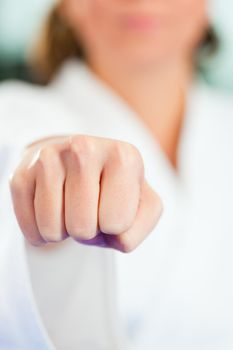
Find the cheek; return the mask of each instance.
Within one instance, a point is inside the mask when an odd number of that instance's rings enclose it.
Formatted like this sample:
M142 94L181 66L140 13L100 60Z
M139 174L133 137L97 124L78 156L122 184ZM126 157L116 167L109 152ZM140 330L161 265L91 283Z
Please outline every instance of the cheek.
M205 31L208 26L207 12L206 7L206 1L200 0L178 0L174 2L179 10L175 12L175 8L171 17L170 34L171 34L170 38L174 40L176 38L178 44L183 45L188 47L186 48L191 48L195 47L202 37Z
M83 8L83 15L81 19L82 30L85 32L87 31L93 33L101 31L110 21L111 24L111 1L101 0L80 0L84 3Z
M81 35L86 46L90 45L95 47L112 35L113 25L113 16L111 8L111 0L78 0L83 3L81 17L79 12L79 17L77 20L78 25L76 25L76 29Z
M160 56L162 57L173 54L177 52L186 52L192 50L201 38L207 26L206 3L204 0L171 0L163 5L165 10L164 14L164 23L159 31L147 36L125 31L119 23L117 14L119 9L117 5L119 0L71 0L76 2L76 9L78 8L77 3L79 1L81 5L77 14L76 23L80 24L76 28L84 43L87 51L94 52L100 51L103 52L112 52L116 57L120 52L122 56L129 56L134 55L134 57ZM152 9L156 14L157 7Z

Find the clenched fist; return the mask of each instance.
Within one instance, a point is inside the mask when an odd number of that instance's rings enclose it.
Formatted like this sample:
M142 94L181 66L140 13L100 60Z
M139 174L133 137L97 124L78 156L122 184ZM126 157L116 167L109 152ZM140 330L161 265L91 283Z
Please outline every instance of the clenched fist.
M158 221L163 210L163 206L160 197L152 189L144 178L144 167L142 158L137 148L131 144L122 141L78 134L69 136L59 136L43 139L28 145L23 153L20 163L12 174L9 181L15 214L20 227L25 237L31 244L39 246L51 242L58 242L70 237L83 244L114 248L123 252L129 252L135 249L153 229Z

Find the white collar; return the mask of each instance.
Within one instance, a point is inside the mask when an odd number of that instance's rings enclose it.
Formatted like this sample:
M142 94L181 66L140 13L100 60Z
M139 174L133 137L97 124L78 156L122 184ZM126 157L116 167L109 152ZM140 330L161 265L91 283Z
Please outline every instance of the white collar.
M161 171L157 178L164 179L164 184L169 180L179 189L186 180L189 175L189 168L188 164L192 150L192 137L198 135L196 129L199 121L203 113L203 91L205 93L206 88L200 76L196 76L187 94L186 113L181 132L178 154L178 160L179 176L171 165L169 160L144 123L123 99L119 96L106 84L97 77L88 67L84 62L74 59L66 62L62 67L55 78L50 85L60 93L72 105L76 106L77 102L84 105L87 110L88 114L92 114L93 119L93 123L95 123L94 115L96 111L102 115L111 116L112 119L119 120L122 125L127 125L135 131L140 131L141 144L147 146L153 153L152 157L156 157L156 161L160 162L161 167L155 166L157 173ZM152 177L157 174L151 174Z

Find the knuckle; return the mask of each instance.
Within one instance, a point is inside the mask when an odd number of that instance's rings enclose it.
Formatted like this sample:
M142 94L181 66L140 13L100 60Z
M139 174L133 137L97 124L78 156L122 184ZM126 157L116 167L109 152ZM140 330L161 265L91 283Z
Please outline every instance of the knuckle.
M42 170L48 169L53 163L55 159L57 152L54 146L50 145L45 146L47 147L42 148L39 152L39 154L36 162Z
M46 163L51 160L52 157L56 154L56 150L54 146L52 145L48 145L46 146L42 148L41 147L39 158L41 161Z
M70 150L72 152L80 154L86 156L91 154L94 153L95 149L94 144L91 138L91 137L84 135L76 135L72 137L69 144Z
M69 145L69 150L71 153L75 158L77 162L80 166L86 165L95 155L95 147L93 142L91 138L85 135L76 135L71 138Z
M127 159L128 157L125 145L124 146L122 142L115 142L112 148L111 155L115 161L116 161L122 165L127 165Z
M121 165L129 167L142 167L143 163L141 155L138 149L133 145L129 143L124 142L116 142L113 147L112 154L115 160L121 164Z
M140 152L137 147L131 144L129 144L127 145L128 149L128 156L130 164L135 165L139 165L137 164L141 165L143 164L143 160Z
M22 171L17 171L12 174L9 179L9 184L11 189L15 194L20 193L23 188L27 183L27 171L25 170L20 170Z
M54 180L64 176L64 169L60 158L58 152L54 146L50 145L49 146L41 150L37 160L36 163L38 174L40 174L44 176L48 179L52 179L53 178Z

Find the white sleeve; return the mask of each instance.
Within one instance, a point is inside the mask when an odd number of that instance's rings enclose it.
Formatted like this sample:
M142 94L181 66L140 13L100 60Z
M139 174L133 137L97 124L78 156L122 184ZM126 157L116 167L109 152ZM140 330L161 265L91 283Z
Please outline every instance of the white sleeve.
M48 349L55 350L51 345L49 348L49 340L44 333L38 314L38 311L30 287L30 281L28 275L25 257L24 239L19 227L14 212L10 192L8 180L11 173L18 164L20 155L23 147L15 144L0 144L0 287L0 339L1 349Z
M19 143L1 143L1 139L0 142L0 188L4 185L5 185L9 178L11 174L20 162L21 155L25 147L23 144Z
M27 144L41 137L58 134L70 134L75 130L82 130L76 121L77 117L72 118L67 110L59 110L60 104L51 102L49 94L45 96L40 91L29 88L25 92L25 86L19 87L0 90L0 230L0 278L0 339L4 338L6 344L11 344L7 349L49 349L41 344L42 338L46 338L48 343L55 344L50 349L115 349L119 340L115 314L115 305L113 296L116 290L113 276L114 262L114 256L112 251L103 250L97 247L90 247L79 244L70 238L58 244L54 243L43 247L35 247L28 244L20 230L13 213L9 193L8 179L20 161L21 153ZM26 335L22 340L20 334ZM16 342L9 343L13 338ZM2 288L5 292L2 298ZM1 273L1 266L3 266L3 273ZM5 326L7 322L11 327Z
M68 348L73 349L77 348L84 349L121 349L115 345L121 342L116 324L114 296L115 286L112 275L114 263L114 256L112 251L103 250L96 247L90 247L79 244L70 238L60 243L38 248L28 244L19 228L13 211L9 193L8 178L19 162L20 156L24 146L20 144L0 144L0 287L0 337L7 345L6 349L32 349L36 348L41 349L58 350ZM27 328L29 334L22 338ZM45 347L44 343L49 343L51 347Z
M23 95L27 96L23 92L25 89L24 85L19 82L8 82L0 85L0 145L5 144L14 144L17 142L21 142L22 140L23 129L27 129L27 125L25 115L24 105L27 105L26 99ZM30 100L30 95L27 99Z
M38 86L34 86L29 84L12 82L0 87L0 144L15 142L27 145L37 140L48 136L65 135L74 134L74 129L78 130L82 130L82 123L83 117L77 119L77 115L73 114L59 99L48 89Z

